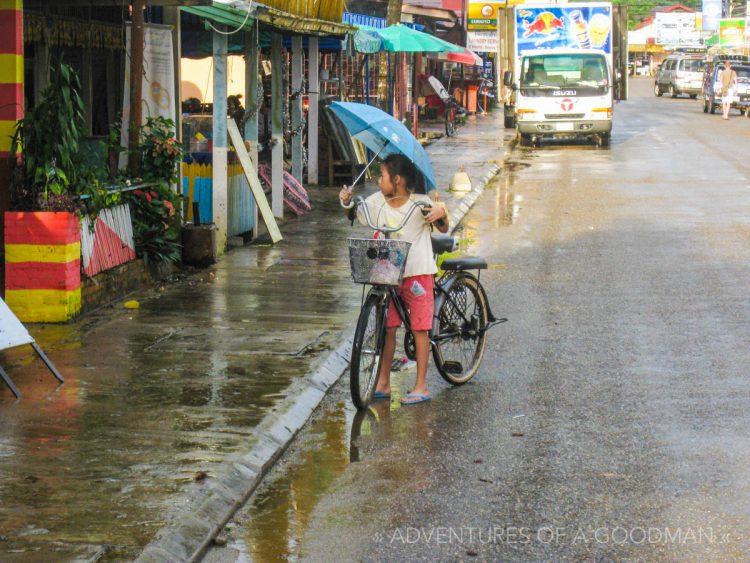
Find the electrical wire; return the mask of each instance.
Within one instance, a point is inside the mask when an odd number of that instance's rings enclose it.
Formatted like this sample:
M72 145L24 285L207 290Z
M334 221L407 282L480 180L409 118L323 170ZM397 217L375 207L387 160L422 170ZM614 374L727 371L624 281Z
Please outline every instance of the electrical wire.
M250 10L252 6L252 2L251 4L247 6L247 11L245 19L241 25L236 29L232 31L228 32L223 31L215 27L211 24L209 20L206 20L206 24L214 31L222 35L228 35L226 36L232 35L239 32L243 30L250 16Z

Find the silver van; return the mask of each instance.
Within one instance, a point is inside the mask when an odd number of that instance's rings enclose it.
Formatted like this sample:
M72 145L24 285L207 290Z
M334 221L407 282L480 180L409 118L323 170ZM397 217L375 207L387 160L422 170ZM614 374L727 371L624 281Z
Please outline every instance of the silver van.
M681 53L671 54L662 64L657 71L654 88L655 96L661 96L666 92L673 98L685 93L694 99L702 92L703 80L703 73L706 62L705 56L701 55Z

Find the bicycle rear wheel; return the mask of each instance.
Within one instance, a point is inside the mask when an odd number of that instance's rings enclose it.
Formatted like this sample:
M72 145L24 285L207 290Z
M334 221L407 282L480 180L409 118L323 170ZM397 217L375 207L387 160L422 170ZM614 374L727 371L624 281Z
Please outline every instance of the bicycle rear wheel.
M440 294L436 303L436 315L433 326L432 339L434 343L433 356L438 371L445 380L454 385L460 385L469 381L476 373L481 363L486 345L486 330L489 318L489 310L485 293L477 278L470 274L462 272L447 281L445 292Z
M447 137L451 137L455 135L455 122L456 112L455 108L447 108L445 114L445 129Z
M380 295L370 294L366 299L361 310L354 337L350 367L350 386L352 401L357 409L366 409L371 400L372 394L377 382L378 372L381 361L385 327L385 300Z

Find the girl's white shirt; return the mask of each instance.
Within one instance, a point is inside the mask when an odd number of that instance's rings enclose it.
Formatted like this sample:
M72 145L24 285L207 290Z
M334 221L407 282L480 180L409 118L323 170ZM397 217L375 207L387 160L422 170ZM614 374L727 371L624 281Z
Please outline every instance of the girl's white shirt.
M424 218L419 208L414 212L401 230L391 234L391 238L411 243L403 277L421 275L431 275L437 273L437 267L433 257L430 225ZM397 207L391 207L386 200L382 192L378 191L366 198L365 202L371 219L374 225L393 228L398 226L418 200L433 205L440 205L433 202L427 195L411 194L408 200L403 197L404 203ZM360 224L367 225L362 208L356 212Z

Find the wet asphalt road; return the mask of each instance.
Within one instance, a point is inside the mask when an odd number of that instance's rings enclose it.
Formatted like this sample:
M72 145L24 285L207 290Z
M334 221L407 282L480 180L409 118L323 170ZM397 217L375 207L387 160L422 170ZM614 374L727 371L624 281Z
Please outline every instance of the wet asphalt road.
M747 394L750 359L750 168L746 159L750 121L733 114L731 121L702 113L697 101L653 97L651 80L631 80L631 100L617 107L612 149L561 145L515 150L502 173L466 218L462 236L469 241L469 252L486 256L492 267L481 276L496 312L511 321L493 330L481 372L467 386L451 389L431 370L432 402L403 409L396 399L408 390L414 372L396 376L394 401L377 403L367 414L354 416L343 379L261 488L223 534L228 545L211 550L206 561L300 559L314 561L377 560L581 560L737 561L750 559L750 401Z

